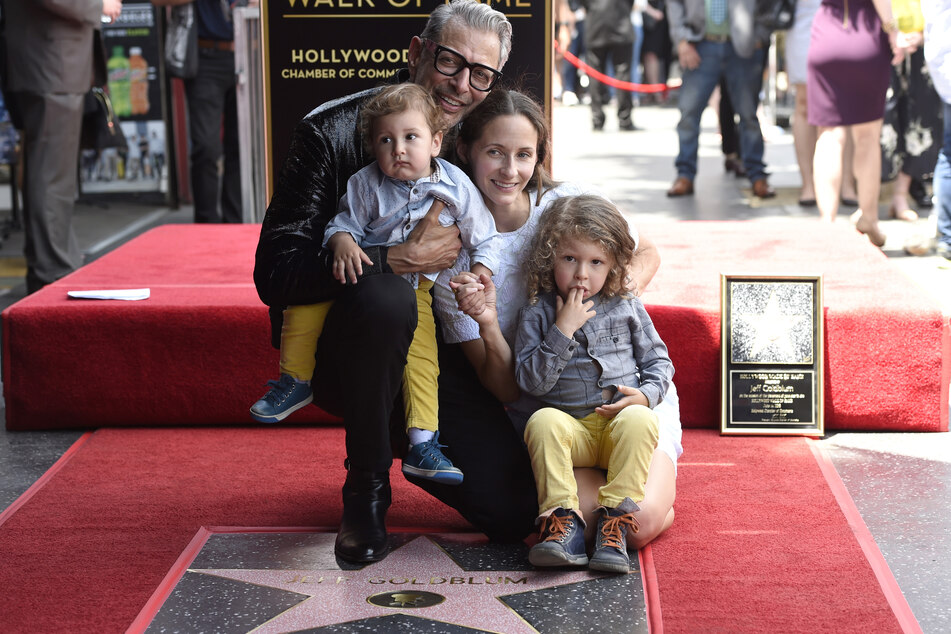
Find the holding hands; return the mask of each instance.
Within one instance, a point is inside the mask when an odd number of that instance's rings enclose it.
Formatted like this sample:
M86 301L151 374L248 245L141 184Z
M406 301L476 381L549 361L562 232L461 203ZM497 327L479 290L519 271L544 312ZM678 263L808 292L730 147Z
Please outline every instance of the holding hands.
M451 279L449 285L453 291L460 310L481 325L497 319L496 300L496 288L490 276L484 274L480 275L470 272L462 272Z
M568 292L567 300L563 300L559 295L556 300L556 315L555 326L563 333L570 337L590 319L597 314L593 309L594 301L583 302L584 290L579 288L571 288Z

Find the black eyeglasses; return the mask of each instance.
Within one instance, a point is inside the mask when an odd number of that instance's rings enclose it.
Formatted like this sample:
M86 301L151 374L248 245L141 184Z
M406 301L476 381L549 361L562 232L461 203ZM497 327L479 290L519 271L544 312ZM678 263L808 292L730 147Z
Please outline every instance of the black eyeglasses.
M469 69L469 84L474 89L485 92L490 91L502 75L499 71L482 64L471 63L461 54L444 46L438 44L431 40L424 40L426 48L433 54L434 61L433 65L438 72L446 76L454 76L465 69Z

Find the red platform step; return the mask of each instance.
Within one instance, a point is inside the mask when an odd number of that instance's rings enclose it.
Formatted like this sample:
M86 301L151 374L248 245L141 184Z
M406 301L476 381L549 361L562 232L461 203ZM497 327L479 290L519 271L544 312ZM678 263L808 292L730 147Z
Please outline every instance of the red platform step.
M263 393L264 381L276 376L278 356L270 344L267 310L258 299L252 283L253 256L260 228L256 225L166 225L150 231L74 273L11 306L3 312L3 380L8 430L117 426L217 425L249 422L248 406ZM824 276L826 429L847 430L940 431L948 430L948 383L951 372L951 328L936 302L850 228L821 225L816 220L780 220L753 222L675 222L640 226L661 250L663 265L643 298L674 360L685 427L717 427L719 418L719 273L820 274ZM116 289L150 287L151 298L139 302L68 299L68 290ZM299 422L335 421L315 408L306 408L290 419Z

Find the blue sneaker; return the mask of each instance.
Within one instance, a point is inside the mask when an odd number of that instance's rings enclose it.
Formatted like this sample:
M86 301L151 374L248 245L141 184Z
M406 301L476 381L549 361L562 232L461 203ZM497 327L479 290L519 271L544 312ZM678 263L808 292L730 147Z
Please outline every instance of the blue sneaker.
M626 498L617 508L600 507L598 511L601 515L598 526L595 548L588 567L594 570L625 574L630 572L630 558L627 551L626 536L628 528L636 534L639 530L639 525L633 513L640 509L630 498Z
M284 420L292 413L311 403L313 399L312 387L307 383L299 383L289 375L283 373L278 381L268 381L267 385L271 386L270 390L250 408L251 417L259 422L272 423Z
M544 520L539 535L539 542L532 547L529 552L529 560L532 565L541 567L564 566L583 566L588 564L584 538L584 521L577 513L558 507Z
M402 473L449 485L459 485L463 480L463 473L448 460L441 451L441 448L446 446L438 444L439 432L436 432L432 439L412 446L402 463Z

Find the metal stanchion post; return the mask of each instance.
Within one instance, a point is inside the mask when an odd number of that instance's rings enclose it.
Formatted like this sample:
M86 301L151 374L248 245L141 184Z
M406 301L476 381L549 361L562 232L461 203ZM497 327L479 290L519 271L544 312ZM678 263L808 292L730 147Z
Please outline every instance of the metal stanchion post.
M236 96L239 133L241 187L243 220L248 224L262 221L267 206L265 181L266 177L266 157L264 133L264 105L260 23L260 7L238 7L234 9L235 67L237 78Z

